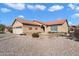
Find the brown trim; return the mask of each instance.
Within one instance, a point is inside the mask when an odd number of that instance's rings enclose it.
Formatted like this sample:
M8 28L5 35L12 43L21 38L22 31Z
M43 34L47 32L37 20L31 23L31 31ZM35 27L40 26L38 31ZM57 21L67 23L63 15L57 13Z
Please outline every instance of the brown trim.
M68 27L68 34L70 31L69 30L69 26L67 18L66 20Z
M28 24L24 24L22 25L27 25L36 26L40 26L40 25Z
M15 19L12 24L11 26L13 26L14 22L15 24L16 19Z

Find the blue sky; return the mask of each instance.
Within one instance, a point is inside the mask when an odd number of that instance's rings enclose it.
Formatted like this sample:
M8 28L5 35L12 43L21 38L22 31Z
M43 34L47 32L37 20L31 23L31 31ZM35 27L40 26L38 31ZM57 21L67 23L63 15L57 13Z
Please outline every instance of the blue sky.
M8 26L11 25L15 18L19 17L27 20L38 20L44 22L51 21L59 19L67 19L70 25L79 24L79 4L75 4L74 2L74 4L70 3L13 3L15 4L9 3L0 3L0 23L4 24Z

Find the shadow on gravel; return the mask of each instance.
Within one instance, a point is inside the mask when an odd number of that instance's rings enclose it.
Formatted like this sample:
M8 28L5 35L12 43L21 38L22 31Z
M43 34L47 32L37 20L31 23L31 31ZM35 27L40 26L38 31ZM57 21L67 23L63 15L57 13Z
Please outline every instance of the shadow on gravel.
M71 40L73 40L77 42L79 42L79 30L77 30L72 33L70 33L70 34L67 38Z
M0 34L5 34L5 32L0 32Z
M71 37L71 41L72 40L79 42L79 28L77 26L72 29L70 29L69 34L69 40Z
M79 42L79 38L76 38L72 40L75 40L73 41Z
M79 42L79 40L74 40L77 42Z
M66 38L74 41L79 42L79 39L74 37L75 38L69 37Z

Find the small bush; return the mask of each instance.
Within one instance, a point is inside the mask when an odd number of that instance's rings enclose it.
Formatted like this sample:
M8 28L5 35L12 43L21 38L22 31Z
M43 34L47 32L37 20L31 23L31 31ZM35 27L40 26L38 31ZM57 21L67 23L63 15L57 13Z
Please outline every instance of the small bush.
M33 32L32 37L37 38L39 37L39 34L38 33L34 33Z
M53 33L49 31L48 33L50 34Z
M14 32L10 29L9 32L12 33Z

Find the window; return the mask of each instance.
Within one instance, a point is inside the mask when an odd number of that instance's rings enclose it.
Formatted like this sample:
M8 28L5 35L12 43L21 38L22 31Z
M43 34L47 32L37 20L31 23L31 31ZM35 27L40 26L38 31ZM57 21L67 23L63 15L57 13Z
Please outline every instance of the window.
M22 27L14 27L14 29L22 29Z
M18 28L23 28L21 27L15 27Z
M29 30L32 30L32 27L29 27Z
M35 28L35 30L38 30L38 28Z
M51 26L52 33L53 32L57 32L58 30L57 26L55 25L53 26Z

